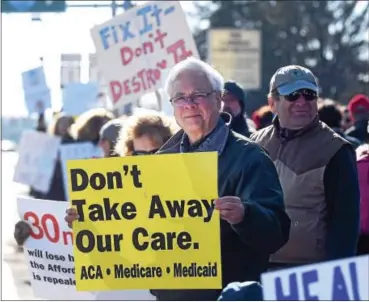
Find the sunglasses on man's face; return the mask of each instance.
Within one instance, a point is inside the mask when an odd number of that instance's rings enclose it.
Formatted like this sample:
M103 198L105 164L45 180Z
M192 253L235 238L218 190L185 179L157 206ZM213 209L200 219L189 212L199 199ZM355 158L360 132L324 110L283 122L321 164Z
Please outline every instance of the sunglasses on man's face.
M132 153L133 156L144 155L152 155L156 153L159 149L156 149L148 151L140 150L134 150Z
M294 102L298 100L301 96L307 101L312 101L317 99L317 94L315 91L307 89L300 89L302 90L298 90L292 93L287 95L283 95L283 96L286 100L290 102Z

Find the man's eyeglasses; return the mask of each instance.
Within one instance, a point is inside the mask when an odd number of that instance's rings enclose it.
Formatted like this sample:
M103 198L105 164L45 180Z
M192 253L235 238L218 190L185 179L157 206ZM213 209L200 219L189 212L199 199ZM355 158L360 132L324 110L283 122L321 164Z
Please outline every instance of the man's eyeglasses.
M133 156L144 155L152 155L156 153L159 149L156 149L148 151L140 150L133 150L132 154Z
M308 89L301 89L287 95L283 95L283 96L286 100L290 102L294 102L298 100L300 97L301 95L307 101L312 101L317 99L318 97L317 93L315 91Z
M203 103L207 101L207 97L208 97L215 92L213 91L209 92L195 92L187 96L183 95L183 94L175 96L170 101L174 107L182 107L190 104L194 104L198 105Z

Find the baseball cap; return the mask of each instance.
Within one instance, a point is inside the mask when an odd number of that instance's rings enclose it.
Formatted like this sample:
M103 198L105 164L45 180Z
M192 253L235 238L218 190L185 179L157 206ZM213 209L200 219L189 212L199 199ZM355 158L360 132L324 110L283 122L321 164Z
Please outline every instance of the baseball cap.
M296 65L291 65L280 68L276 72L272 78L270 82L270 92L277 90L280 95L287 95L297 90L302 89L310 89L318 93L319 89L316 79L312 72L308 69L304 67Z
M357 94L359 95L356 95L350 100L347 108L351 115L354 114L358 114L366 112L369 112L369 98L365 95L361 94Z
M100 132L100 141L105 140L107 140L112 143L115 144L118 138L120 130L122 129L123 125L123 121L119 119L113 119L105 124L101 129Z

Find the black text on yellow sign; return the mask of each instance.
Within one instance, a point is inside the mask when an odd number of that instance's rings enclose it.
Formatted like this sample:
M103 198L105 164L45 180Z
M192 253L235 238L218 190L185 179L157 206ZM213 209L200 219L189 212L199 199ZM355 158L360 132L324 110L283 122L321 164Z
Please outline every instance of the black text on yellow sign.
M217 153L200 153L144 156L68 161L68 181L71 203L78 211L79 219L74 225L75 241L74 248L77 290L157 289L221 289L220 234L219 212L213 210L213 202L217 195Z

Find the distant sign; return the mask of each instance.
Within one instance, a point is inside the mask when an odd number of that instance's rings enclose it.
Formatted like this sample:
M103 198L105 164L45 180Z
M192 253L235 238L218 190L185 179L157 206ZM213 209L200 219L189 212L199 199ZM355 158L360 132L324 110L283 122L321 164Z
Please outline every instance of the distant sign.
M46 194L49 190L57 158L58 150L61 138L52 136L32 130L28 130L23 133L20 143L19 152L19 158L15 169L14 178L15 182L30 186L35 189Z
M330 301L369 300L369 291L368 287L369 281L369 255L351 258L308 265L266 273L261 276L263 288L263 297L265 301L314 301Z
M150 2L137 6L101 25L92 28L91 33L96 49L99 68L102 72L108 86L109 95L116 108L135 101L145 94L159 89L162 84L163 71L190 56L198 57L198 52L194 40L187 23L185 15L178 1L150 1Z
M22 73L22 83L24 91L28 94L31 94L35 92L39 92L47 89L47 86L43 67L36 67L38 68L31 69L26 71Z
M261 35L260 31L256 30L230 29L210 29L208 35L208 61L228 80L234 80L238 82L247 90L258 90L261 86Z
M50 90L47 85L46 81L43 67L39 67L32 69L28 70L22 73L22 83L26 105L29 113L42 113L46 109L51 107L51 101Z
M92 108L98 108L98 83L85 83L87 84L79 83L71 83L64 86L63 91L63 112L73 116L77 116L88 110Z
M47 90L28 95L25 96L25 99L28 112L33 113L44 113L47 108L51 108L51 96L50 91L48 88Z

